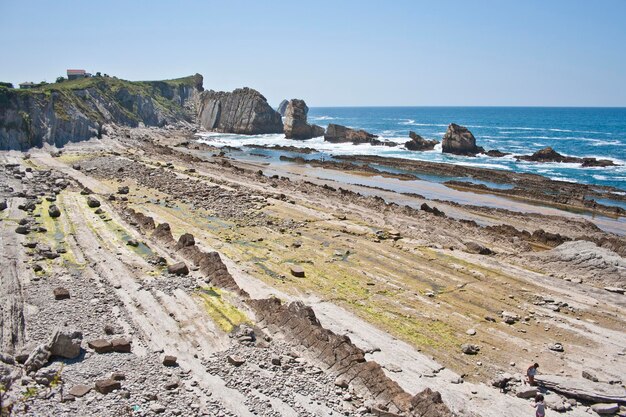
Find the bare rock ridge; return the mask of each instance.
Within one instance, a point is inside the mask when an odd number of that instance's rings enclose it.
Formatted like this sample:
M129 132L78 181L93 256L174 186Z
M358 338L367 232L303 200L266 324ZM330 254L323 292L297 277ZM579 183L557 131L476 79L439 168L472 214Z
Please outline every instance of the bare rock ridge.
M200 125L207 130L226 133L247 134L283 133L283 125L281 115L268 104L266 98L256 90L245 87L231 92L217 92L212 90L203 92L200 98L200 105L198 115Z
M442 140L442 153L450 153L460 155L473 156L485 150L476 145L476 140L474 136L466 127L451 123L448 127L446 132Z
M152 238L196 265L211 284L240 294L244 300L256 313L258 325L266 328L273 333L280 333L289 341L305 350L305 354L337 378L336 384L350 386L367 396L374 402L373 409L378 411L380 415L398 415L428 417L453 417L452 413L443 402L439 393L427 389L413 396L404 391L396 382L387 377L379 364L372 361L366 361L364 352L352 343L349 337L338 335L322 326L310 307L299 301L283 305L278 298L258 299L251 299L247 293L239 287L216 252L203 252L196 246L193 235L186 233L180 236L178 242L174 241L169 224L165 223L155 226L152 218L130 208L125 209L127 219L143 233L151 233Z
M308 107L304 101L299 99L293 99L289 101L284 114L285 118L284 125L284 132L287 139L309 139L325 135L324 134L324 129L317 125L312 125L307 122Z
M87 79L45 85L34 89L23 90L0 87L0 150L24 150L34 147L39 147L46 143L60 147L69 142L75 142L101 136L107 124L113 124L131 127L137 127L141 123L148 126L161 126L178 123L193 123L196 116L196 106L199 93L203 90L201 74L173 80L134 82L107 77L95 77Z

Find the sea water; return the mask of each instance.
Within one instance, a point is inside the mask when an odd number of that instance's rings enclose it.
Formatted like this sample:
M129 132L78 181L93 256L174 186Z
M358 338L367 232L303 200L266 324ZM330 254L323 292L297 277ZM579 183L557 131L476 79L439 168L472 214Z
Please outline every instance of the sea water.
M308 121L325 127L331 122L367 131L379 135L381 139L403 144L396 147L326 143L322 137L304 141L286 139L282 134L257 135L251 136L210 133L202 134L202 141L215 146L280 145L316 148L319 152L314 157L329 157L335 155L372 155L449 163L463 165L539 174L557 180L611 186L626 190L626 108L453 107L316 107L309 110ZM406 150L403 145L409 139L408 132L413 131L425 138L441 140L449 123L456 123L467 127L476 137L477 145L488 149L494 149L513 154L502 158L497 158L480 155L473 158L442 153L440 144L431 151L419 152ZM600 168L582 168L580 164L517 162L513 156L530 154L549 145L562 155L614 160L620 166Z

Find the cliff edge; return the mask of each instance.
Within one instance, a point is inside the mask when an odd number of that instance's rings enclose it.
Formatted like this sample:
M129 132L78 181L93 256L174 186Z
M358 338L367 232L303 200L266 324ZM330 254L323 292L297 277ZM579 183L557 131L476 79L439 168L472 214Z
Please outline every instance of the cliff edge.
M202 91L203 77L199 74L183 78L160 81L145 81L133 82L110 77L93 77L45 85L32 89L24 90L0 87L0 150L24 150L34 147L39 147L46 143L51 145L62 146L67 143L85 140L102 135L102 125L109 123L132 127L137 127L141 123L148 126L162 126L181 121L194 122L199 96Z

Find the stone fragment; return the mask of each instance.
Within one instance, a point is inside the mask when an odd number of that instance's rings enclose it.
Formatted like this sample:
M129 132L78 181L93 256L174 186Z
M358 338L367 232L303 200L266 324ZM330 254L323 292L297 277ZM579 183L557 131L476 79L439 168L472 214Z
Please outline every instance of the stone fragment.
M112 349L114 352L123 353L130 353L131 351L131 341L127 339L123 338L116 338L111 340Z
M88 196L87 199L87 203L88 207L93 208L95 208L100 207L101 204L99 200L92 196Z
M79 398L82 397L92 390L92 388L82 384L77 384L79 385L74 385L68 392L69 394Z
M291 275L295 277L301 277L299 278L305 277L305 273L304 269L301 266L297 265L292 265L290 268Z
M476 330L472 328L473 329L469 329L466 331L466 335L467 334L471 336L477 335L476 334Z
M69 290L63 287L58 287L53 290L53 294L55 298L55 300L60 300L69 299L70 295Z
M228 355L227 357L227 361L231 364L237 367L240 366L246 362L247 361L243 358L239 356L233 355Z
M95 389L100 393L105 395L114 391L121 389L121 383L112 379L109 378L101 380L97 380L95 383Z
M187 266L184 262L181 262L168 266L168 271L170 274L181 275L185 275L189 274L189 270Z
M178 365L177 360L177 356L167 355L163 357L163 362L162 362L164 366L173 367L177 366Z
M478 353L480 349L477 345L469 344L463 344L461 347L461 349L464 354L473 355L477 354Z
M113 347L111 343L107 340L103 339L96 339L87 342L88 347L92 349L97 353L101 354L108 353L113 351Z
M50 205L48 209L48 213L51 218L57 218L61 216L61 212L59 208L55 205L53 204L54 205Z
M136 240L134 239L130 239L127 241L127 245L133 247L137 247L139 244L140 243Z

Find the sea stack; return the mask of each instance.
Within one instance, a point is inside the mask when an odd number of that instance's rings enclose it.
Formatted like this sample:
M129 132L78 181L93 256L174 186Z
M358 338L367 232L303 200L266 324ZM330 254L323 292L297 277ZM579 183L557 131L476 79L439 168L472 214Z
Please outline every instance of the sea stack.
M448 128L442 140L442 153L450 153L459 155L474 156L478 153L485 151L481 148L476 146L476 140L474 136L466 127L451 123Z
M300 99L293 99L288 102L285 113L284 132L287 139L298 139L302 140L325 135L324 134L324 129L317 125L312 125L307 123L308 107L304 101Z
M281 115L268 104L266 98L256 90L246 87L229 92L206 91L201 94L198 116L201 126L210 131L226 133L249 134L283 133L283 127Z
M324 140L333 143L342 143L351 142L355 144L378 142L376 139L378 136L362 130L355 130L341 125L333 124L329 124L324 135Z
M410 140L405 143L406 150L417 151L423 151L432 150L439 142L435 140L427 140L422 137L411 130L409 133Z

